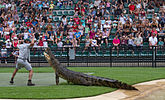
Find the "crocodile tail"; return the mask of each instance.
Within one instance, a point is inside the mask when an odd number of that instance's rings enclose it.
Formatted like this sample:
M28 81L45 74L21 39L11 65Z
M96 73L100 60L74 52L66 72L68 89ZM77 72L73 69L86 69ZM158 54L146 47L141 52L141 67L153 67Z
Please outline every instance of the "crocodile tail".
M102 85L114 88L124 89L129 90L139 90L137 89L131 85L129 85L125 83L121 82L117 80L110 79L106 78L105 79L103 78L104 79L100 78L98 82L100 83L98 84L102 84Z

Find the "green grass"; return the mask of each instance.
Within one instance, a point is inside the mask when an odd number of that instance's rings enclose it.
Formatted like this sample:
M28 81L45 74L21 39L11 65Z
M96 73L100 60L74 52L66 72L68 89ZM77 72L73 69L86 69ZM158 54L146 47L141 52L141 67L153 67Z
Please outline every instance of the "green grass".
M0 87L0 98L17 98L24 99L22 98L47 99L68 98L82 97L93 96L113 91L117 89L107 87L91 86L84 86L74 85L63 83L65 84L61 84L58 86L54 85L54 86L26 87ZM138 83L152 80L161 79L165 78L165 68L146 68L136 67L132 68L128 67L85 67L71 67L70 70L86 73L93 73L92 75L110 78L116 79L120 80L129 84L134 84ZM52 73L53 71L51 67L44 67L42 68L33 68L33 69L35 73ZM15 68L0 68L0 73L12 73L14 69ZM22 73L27 72L25 69L21 69L22 70L18 71Z

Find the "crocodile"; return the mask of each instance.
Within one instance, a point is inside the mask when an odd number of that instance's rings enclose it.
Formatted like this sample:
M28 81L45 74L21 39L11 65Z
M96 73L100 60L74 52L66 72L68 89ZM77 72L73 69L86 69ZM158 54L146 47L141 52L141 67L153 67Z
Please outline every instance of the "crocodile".
M94 86L103 86L115 88L130 90L139 90L137 89L131 85L129 85L120 81L108 78L101 77L89 75L79 72L77 72L67 69L67 67L63 66L62 65L55 57L55 55L53 55L50 48L49 47L45 49L44 55L46 59L50 65L51 66L52 66L55 72L56 84L57 86L59 83L59 77L64 79L67 80L67 81L77 85Z

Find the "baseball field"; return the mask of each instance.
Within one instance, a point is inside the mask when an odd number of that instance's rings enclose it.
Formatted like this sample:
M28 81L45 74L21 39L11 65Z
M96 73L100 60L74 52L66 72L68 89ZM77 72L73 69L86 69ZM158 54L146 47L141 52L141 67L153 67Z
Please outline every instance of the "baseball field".
M16 82L12 85L9 84L10 79L14 68L0 68L0 98L3 99L31 99L29 98L38 99L54 99L84 97L86 97L93 96L110 92L117 90L114 88L95 86L83 86L71 84L67 84L66 80L60 79L60 85L55 85L55 76L54 72L51 67L36 67L32 69L34 70L33 81L33 82L37 85L32 87L26 86L28 77L28 73L23 67L16 76L14 82ZM87 74L109 78L116 79L129 84L132 85L134 84L152 80L160 79L164 79L165 77L165 68L160 68L140 67L69 67L69 69L74 70L72 71L82 72Z

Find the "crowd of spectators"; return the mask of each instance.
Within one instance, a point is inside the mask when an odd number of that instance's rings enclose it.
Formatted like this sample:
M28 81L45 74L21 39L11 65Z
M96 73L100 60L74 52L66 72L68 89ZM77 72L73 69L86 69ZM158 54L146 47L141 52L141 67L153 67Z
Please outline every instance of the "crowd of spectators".
M2 48L10 48L17 47L18 44L25 39L31 39L33 33L35 36L35 47L39 46L40 47L55 46L62 47L65 45L71 45L74 47L78 47L83 43L85 44L84 51L88 46L100 48L101 45L110 46L114 46L114 50L116 47L118 50L120 45L124 50L126 47L131 48L141 48L145 42L150 46L163 46L165 41L165 4L164 0L0 0L0 47L4 50L1 50L2 57L5 50ZM54 14L61 10L61 8L65 8L61 11L64 13L65 9L69 7L72 8L65 11L74 10L74 15L70 16L63 14L58 22L53 19L58 16ZM60 8L58 10L54 8Z

